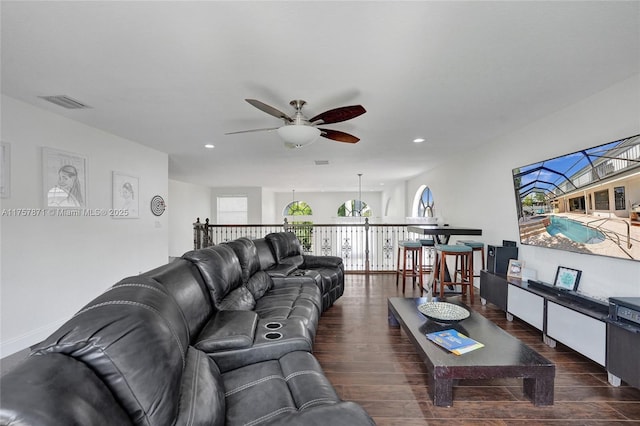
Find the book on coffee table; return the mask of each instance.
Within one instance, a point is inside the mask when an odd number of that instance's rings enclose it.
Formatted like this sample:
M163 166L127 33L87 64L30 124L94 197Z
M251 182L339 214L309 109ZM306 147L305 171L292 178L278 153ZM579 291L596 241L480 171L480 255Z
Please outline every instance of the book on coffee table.
M468 352L484 347L485 345L460 333L454 329L448 329L440 331L426 334L427 338L442 347L457 355L461 355Z

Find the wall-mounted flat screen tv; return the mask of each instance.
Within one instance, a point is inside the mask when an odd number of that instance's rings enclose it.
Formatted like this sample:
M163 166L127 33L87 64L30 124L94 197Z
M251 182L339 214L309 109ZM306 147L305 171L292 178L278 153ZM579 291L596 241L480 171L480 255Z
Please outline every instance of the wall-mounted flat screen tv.
M632 260L640 260L640 134L514 169L513 180L516 200L520 240L522 244Z

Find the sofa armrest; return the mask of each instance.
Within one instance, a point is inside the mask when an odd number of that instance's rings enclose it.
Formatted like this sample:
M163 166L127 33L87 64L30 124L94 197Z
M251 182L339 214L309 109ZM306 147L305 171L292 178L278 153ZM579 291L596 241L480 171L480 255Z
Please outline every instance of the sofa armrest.
M194 346L205 353L209 353L226 350L247 348L253 345L258 319L257 313L253 311L246 311L230 310L230 311L218 311L215 316L203 329L198 337L197 342Z
M29 356L12 370L2 376L0 383L0 392L2 396L2 403L0 407L0 425L73 425L78 424L102 426L115 425L133 425L133 423L108 388L88 365L69 356L57 353Z
M298 269L297 265L289 264L279 264L274 266L270 268L265 271L268 275L274 278L279 277L284 277L288 276Z
M305 255L303 256L304 262L301 269L312 269L326 267L331 267L338 268L342 267L343 263L342 257L334 256Z

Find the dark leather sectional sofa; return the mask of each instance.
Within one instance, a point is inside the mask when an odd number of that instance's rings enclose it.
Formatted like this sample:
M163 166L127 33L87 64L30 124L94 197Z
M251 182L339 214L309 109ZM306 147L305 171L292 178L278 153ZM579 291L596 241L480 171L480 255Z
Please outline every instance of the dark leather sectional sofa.
M344 272L340 258L303 256L297 238L291 233L275 233L257 241L243 238L216 246L186 253L179 259L137 276L125 278L85 306L48 338L33 347L26 360L2 377L0 393L0 425L259 425L374 425L373 421L359 405L341 400L312 354L314 336L322 312L331 306L344 290Z

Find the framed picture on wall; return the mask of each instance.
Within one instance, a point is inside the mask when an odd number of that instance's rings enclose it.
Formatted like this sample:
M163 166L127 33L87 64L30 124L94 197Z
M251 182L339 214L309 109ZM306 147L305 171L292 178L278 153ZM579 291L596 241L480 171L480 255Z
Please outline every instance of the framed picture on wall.
M139 218L139 177L128 174L112 171L112 218Z
M0 198L10 198L11 194L11 145L6 142L2 142L0 146Z
M45 147L43 147L42 152L43 182L43 198L45 207L58 208L87 208L87 173L86 158L76 154Z
M507 271L507 275L508 277L521 279L522 277L522 273L524 266L524 261L512 259L510 259Z

